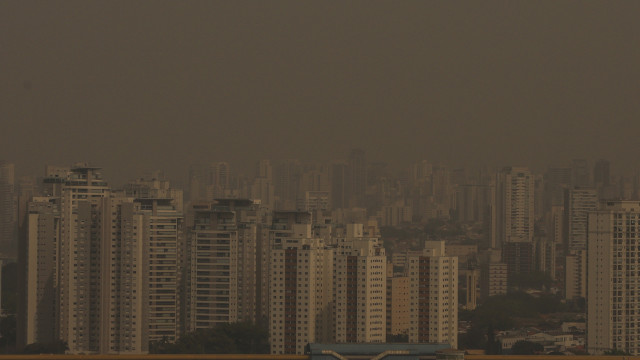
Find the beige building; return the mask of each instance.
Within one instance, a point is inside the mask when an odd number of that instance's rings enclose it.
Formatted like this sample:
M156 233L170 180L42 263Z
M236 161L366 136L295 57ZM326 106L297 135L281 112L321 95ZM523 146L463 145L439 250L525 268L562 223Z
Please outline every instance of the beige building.
M394 276L392 271L392 263L387 263L387 310L386 317L387 327L386 331L388 335L408 334L410 326L410 284L409 277L405 276Z
M409 342L416 343L448 343L453 348L457 348L458 326L458 264L457 257L445 256L445 241L427 241L422 255L408 257L408 275L410 283L410 317Z
M25 306L24 323L24 333L18 334L22 345L38 342L51 343L57 340L55 335L58 331L59 321L58 313L57 272L58 245L60 233L60 210L55 198L35 198L29 203L27 219L28 227L28 235L26 243L25 276L26 286L23 302Z
M337 240L338 245L335 256L335 327L336 342L365 343L386 342L386 260L385 251L377 237L370 237L365 233L363 224L347 224L346 229L346 236Z
M61 340L66 341L71 353L143 353L147 351L149 340L166 338L173 342L179 334L180 281L179 250L182 241L181 216L175 209L175 203L180 203L181 199L138 198L122 192L113 193L100 176L99 169L80 164L70 168L49 168L43 186L48 197L32 198L27 218L26 273L25 316L26 326L20 336L25 344ZM153 196L146 192L140 192L137 196Z
M188 291L187 327L190 331L212 327L219 323L256 320L256 248L258 233L257 226L258 206L248 199L220 199L213 202L194 204L191 209L193 219L191 224L189 265L190 275Z
M589 213L587 239L587 328L587 351L592 354L601 354L605 351L614 349L624 351L634 355L640 355L640 330L638 326L640 318L640 279L637 260L640 249L640 201L607 201L600 203L599 210Z
M292 224L287 231L280 234L274 234L270 260L270 281L269 304L270 341L272 354L304 354L304 348L308 343L319 342L335 342L334 328L333 271L334 249L326 246L321 238L313 238L311 224Z

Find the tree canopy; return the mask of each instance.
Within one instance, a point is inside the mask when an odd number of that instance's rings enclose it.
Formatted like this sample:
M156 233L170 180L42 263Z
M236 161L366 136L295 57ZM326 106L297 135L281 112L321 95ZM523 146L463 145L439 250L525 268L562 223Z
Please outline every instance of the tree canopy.
M543 345L529 341L523 340L518 341L512 346L511 351L513 355L532 355L540 353L544 351Z
M238 322L236 323L221 323L214 327L206 329L200 329L182 336L179 340L174 343L170 343L166 340L152 343L151 342L149 352L159 354L262 354L269 353L268 333L265 327L258 326L250 322Z

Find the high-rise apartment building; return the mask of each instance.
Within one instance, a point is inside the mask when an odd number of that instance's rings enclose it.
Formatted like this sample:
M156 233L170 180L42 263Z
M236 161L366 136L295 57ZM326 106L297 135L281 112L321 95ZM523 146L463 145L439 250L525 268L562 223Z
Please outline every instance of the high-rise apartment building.
M610 161L603 159L601 159L595 162L593 176L595 181L593 182L596 187L605 186L609 186L611 178L610 167Z
M410 283L410 312L411 322L409 332L409 342L430 343L449 343L453 349L457 347L458 325L457 313L458 305L458 266L457 257L445 256L445 246L444 241L427 241L422 255L413 255L408 257L408 275Z
M16 260L17 254L17 217L15 192L15 181L14 164L6 162L0 162L0 257Z
M24 324L24 328L20 327L18 337L21 345L31 344L36 342L51 343L58 340L56 336L59 326L57 276L58 264L56 260L58 256L58 247L60 232L60 216L59 199L43 197L44 198L34 198L30 204L26 221L29 225L27 242L25 241L25 253L29 255L23 262L21 267L25 272L24 281L26 285L20 303L24 303L25 308L21 310L20 318Z
M256 279L257 225L259 213L258 206L248 199L219 199L213 202L192 205L192 219L190 238L188 306L188 329L192 331L198 329L209 328L217 324L241 321L256 321Z
M587 187L591 186L591 179L588 160L584 159L573 159L571 169L572 167L572 185L580 187Z
M350 190L350 203L351 207L360 207L364 206L367 183L367 165L365 151L361 149L352 149L349 155L349 168Z
M111 225L102 221L100 212L104 197L109 197L110 189L101 176L100 169L83 164L78 164L69 170L66 178L51 179L57 185L62 181L60 201L61 215L58 268L57 278L58 284L60 325L58 334L62 340L66 341L71 352L101 352L102 312L102 275L109 276L111 269L107 268L106 274L101 267L103 251L102 244L102 225Z
M640 355L640 329L638 325L640 318L640 276L637 259L640 248L640 201L608 201L601 203L598 210L590 213L588 221L587 272L587 351L592 354L601 354L608 350L620 350L635 355Z
M181 193L179 198L136 198L135 202L140 204L139 210L143 217L143 269L144 279L142 288L145 301L145 328L148 333L145 337L149 342L165 340L171 342L176 341L186 330L183 326L185 321L183 317L187 303L183 289L186 284L186 255L186 239L184 219L183 213L174 204L181 203Z
M315 342L333 342L335 338L334 322L333 273L334 249L325 245L323 239L313 237L311 224L294 223L278 232L273 233L270 256L269 314L271 354L303 354L307 344Z
M409 306L410 302L410 288L409 277L402 273L394 274L394 266L392 262L387 262L387 305L386 316L387 336L392 335L408 335L410 324ZM406 264L406 259L402 262L402 266Z
M341 209L349 207L349 202L348 200L351 192L350 190L348 178L348 169L347 164L339 162L331 165L330 170L330 205L333 210Z
M587 263L586 265L587 257L586 250L575 250L565 258L565 298L571 300L577 298L586 298L587 276Z
M508 278L507 269L507 264L502 261L502 254L500 250L490 249L480 253L479 259L481 270L481 282L480 286L481 290L481 296L486 299L487 297L499 295L503 295L507 293Z
M505 242L511 242L520 241L532 242L534 233L534 178L527 168L506 167L496 175L495 224L495 228L496 234L495 239L496 243L491 246L501 248Z
M113 192L102 178L98 168L80 164L71 168L48 171L43 186L47 197L34 197L28 207L25 257L22 265L26 280L25 309L21 319L25 319L26 326L21 330L20 339L26 344L36 342L66 341L71 353L144 353L148 350L149 341L166 339L175 342L180 332L181 247L183 249L182 216L175 206L182 203L181 192L167 192L176 198L157 198L166 188L156 183L137 181L134 187L127 187L125 191ZM126 193L134 188L134 193Z
M589 212L597 210L598 206L598 199L597 190L590 188L586 188L574 187L569 189L565 189L564 202L564 223L563 227L564 235L564 242L565 254L573 250L582 250L586 249L587 237L587 224Z
M563 234L564 265L565 295L567 299L586 296L586 256L589 213L598 210L598 195L596 190L591 188L586 188L574 187L565 189L565 196Z
M347 224L345 237L337 238L337 247L335 257L335 325L336 342L366 343L386 341L386 260L385 251L378 238L365 233L364 224Z

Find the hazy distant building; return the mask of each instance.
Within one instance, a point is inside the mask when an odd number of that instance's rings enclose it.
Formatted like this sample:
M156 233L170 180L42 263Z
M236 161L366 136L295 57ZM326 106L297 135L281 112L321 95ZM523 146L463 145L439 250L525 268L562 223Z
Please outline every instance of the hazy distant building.
M564 189L571 187L572 181L572 169L563 167L561 168L549 168L544 175L544 207L545 211L549 211L552 206L556 206L563 205L564 199Z
M459 185L456 189L456 194L455 198L456 202L455 213L456 220L460 222L483 222L490 218L490 211L494 196L494 188L489 185Z
M411 223L412 219L412 208L400 202L392 205L382 207L379 218L381 226L397 226L404 223Z
M508 278L507 265L506 263L502 262L502 255L500 250L490 249L481 253L479 257L479 262L481 269L480 285L482 298L485 299L490 296L503 295L507 293Z
M601 159L595 162L593 175L594 179L594 184L596 187L605 186L609 185L611 180L610 165L610 161L603 159Z
M496 243L491 246L501 248L507 242L532 242L534 233L534 179L527 168L506 167L496 175L495 208L495 239Z
M298 204L297 208L301 211L326 211L330 209L329 200L329 192L325 191L305 191L303 198L298 199Z
M17 254L17 219L15 191L15 180L14 165L6 162L0 162L0 257L12 259L16 260Z
M534 251L536 263L535 270L545 273L552 279L556 279L556 246L551 237L545 236L540 237L535 237L535 247Z
M365 205L365 199L367 183L367 165L365 151L361 149L352 149L349 155L348 163L349 167L348 169L349 173L350 187L350 207L361 207Z
M530 273L535 270L535 244L536 243L524 240L512 241L504 243L502 249L503 262L507 264L508 274L525 274Z
M576 250L571 254L567 255L565 259L565 298L571 300L577 298L586 298L587 278L587 255L586 250Z
M474 310L477 306L478 298L478 294L480 287L480 277L481 273L479 268L469 268L461 270L460 271L461 278L465 280L462 286L465 290L464 299L462 299L462 304L466 310Z
M637 261L640 242L640 201L609 201L602 202L598 210L590 213L588 223L587 272L588 276L587 295L587 351L592 354L601 354L605 351L614 349L627 352L633 355L640 355L640 337L638 331L638 318L640 314L640 299L637 292L640 281Z
M564 243L564 235L565 237L564 228L565 224L564 217L564 206L563 205L559 206L552 206L549 212L547 212L544 220L545 226L545 231L550 240L556 244L556 246L561 247Z
M457 257L445 256L445 248L444 241L427 241L422 255L408 256L408 268L407 272L410 283L410 317L409 342L430 343L448 343L453 348L457 348L458 326L458 266Z
M333 210L341 209L349 207L348 199L350 195L350 191L348 173L348 166L344 163L339 162L331 165L330 170L330 193L331 199L330 203Z
M572 185L580 187L587 187L591 186L591 183L589 165L588 161L585 159L573 159L572 162Z
M563 225L564 235L565 251L578 250L585 250L587 241L587 230L588 216L589 212L594 211L598 208L598 196L596 190L591 188L585 188L573 187L575 188L565 189L564 212L564 227Z

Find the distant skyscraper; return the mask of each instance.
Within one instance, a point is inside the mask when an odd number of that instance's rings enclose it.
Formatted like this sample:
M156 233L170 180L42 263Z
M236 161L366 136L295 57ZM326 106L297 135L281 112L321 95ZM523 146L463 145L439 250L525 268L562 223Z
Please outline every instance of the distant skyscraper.
M349 171L351 199L350 199L352 207L361 207L365 205L365 200L367 181L367 165L365 151L361 149L352 149L349 156Z
M587 276L587 257L586 250L573 250L572 253L565 257L565 299L572 300L578 298L586 298Z
M15 182L14 165L6 162L0 162L0 257L12 259L16 260L17 254L17 217L15 192Z
M598 196L596 190L591 188L585 188L573 187L575 188L565 189L564 214L564 224L563 228L564 234L565 254L572 250L585 250L587 242L587 224L589 212L597 210L598 206Z
M584 159L574 159L572 162L572 186L587 187L591 186L589 166L588 161Z
M609 186L611 178L610 169L610 162L604 159L600 159L595 163L593 177L594 175L594 184L596 187L603 186Z
M334 210L348 208L348 198L350 193L348 179L348 169L346 164L342 163L335 163L331 165L330 172L330 184L331 208Z
M609 201L601 203L599 210L590 213L588 223L587 276L587 351L591 354L600 354L609 350L619 350L635 355L640 355L640 339L638 325L640 314L640 300L638 286L640 279L637 260L640 247L640 201Z
M529 170L525 168L506 167L496 175L495 226L496 235L495 239L496 243L491 246L501 248L505 242L511 242L520 241L532 242L534 233L534 179Z
M299 161L295 160L285 160L278 164L275 169L275 194L277 198L277 204L276 208L279 210L296 210L297 198L301 177L302 170Z
M554 206L563 205L564 195L564 189L571 187L572 181L572 168L549 168L544 176L544 211L547 212Z

